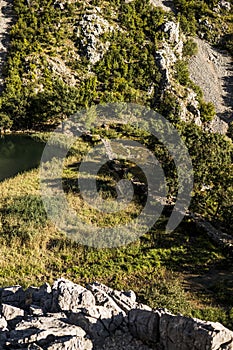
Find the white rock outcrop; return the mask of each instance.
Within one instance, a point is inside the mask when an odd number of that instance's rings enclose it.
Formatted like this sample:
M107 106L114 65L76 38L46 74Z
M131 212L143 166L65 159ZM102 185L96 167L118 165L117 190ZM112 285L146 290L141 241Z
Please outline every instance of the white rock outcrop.
M51 350L57 349L70 350L173 350L233 350L233 332L218 323L207 322L192 318L174 315L165 309L153 309L137 302L135 293L131 291L126 292L114 290L102 284L96 282L83 287L65 279L58 279L51 288L47 283L39 288L33 287L24 290L19 286L0 289L1 303L0 330L0 349Z
M108 49L110 44L108 41L104 42L100 40L101 35L107 32L112 32L113 28L108 22L108 21L103 18L100 13L100 9L96 7L96 13L88 13L84 14L81 20L78 24L79 29L77 34L81 41L81 45L84 52L87 58L91 64L95 64L102 58L104 54Z

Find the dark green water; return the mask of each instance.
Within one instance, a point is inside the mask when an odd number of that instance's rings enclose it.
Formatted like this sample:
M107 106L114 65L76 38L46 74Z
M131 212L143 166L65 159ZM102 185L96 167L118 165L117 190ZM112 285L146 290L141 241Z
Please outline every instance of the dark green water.
M24 135L0 135L0 181L13 176L21 172L37 167L40 163L41 156L44 148L45 144L41 142L37 142L28 136Z

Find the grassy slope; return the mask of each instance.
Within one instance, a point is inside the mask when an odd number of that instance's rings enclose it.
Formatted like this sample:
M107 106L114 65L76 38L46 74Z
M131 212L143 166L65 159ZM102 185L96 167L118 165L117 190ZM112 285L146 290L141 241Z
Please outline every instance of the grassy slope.
M219 320L229 327L233 328L233 319L232 310L233 304L232 295L233 283L218 283L213 286L213 295L194 288L193 284L187 287L188 293L184 291L184 279L191 274L199 274L204 275L209 268L225 266L226 273L230 274L230 260L216 247L208 239L203 232L198 232L192 222L185 221L172 235L164 235L162 219L158 224L158 228L131 245L116 249L104 249L98 250L77 245L67 240L47 219L40 199L38 170L33 170L0 183L1 200L0 205L0 285L21 284L25 287L32 284L38 285L46 281L52 282L55 278L63 276L79 283L97 280L116 288L136 290L140 300L153 306L168 307L171 311L191 314L211 320ZM7 92L13 99L13 108L18 103L22 108L22 116L26 107L20 105L23 96L28 94L28 101L34 101L28 111L29 117L37 105L37 99L30 94L41 84L48 85L49 92L55 88L54 77L50 70L46 70L48 57L52 59L54 55L58 55L58 48L60 44L60 57L85 81L84 92L79 97L79 102L83 97L82 106L96 100L95 89L101 102L113 90L113 100L122 99L136 102L138 97L141 103L148 102L147 86L150 82L148 74L156 81L157 70L151 65L155 72L150 71L145 75L140 63L131 66L129 81L128 66L125 66L125 72L121 73L121 66L115 69L116 79L112 82L109 78L111 70L104 73L101 63L94 68L98 77L97 87L93 89L93 96L85 96L86 90L90 91L87 69L84 58L79 58L77 46L73 46L74 32L66 30L70 25L68 20L68 27L62 16L60 29L55 38L45 36L43 22L38 27L38 41L44 36L44 41L37 48L38 42L34 42L34 36L22 26L14 29L22 36L26 35L27 41L20 37L19 43L23 42L22 56L12 64L10 87L16 87L15 81L22 78L31 83L26 88L22 85L10 94L11 89ZM81 206L82 202L75 192L69 191L68 198L76 208ZM114 58L120 49L119 41L116 41L116 47L112 47L107 58L111 65ZM95 214L83 205L83 214L90 220L98 220ZM143 52L136 51L138 45L127 46L127 53L131 58L133 52L136 57ZM119 72L128 79L120 81L126 85L122 92L122 86L117 78ZM131 30L133 40L142 40L138 37L138 28ZM75 174L70 169L65 174L70 183ZM38 68L34 64L42 65L43 74L31 74ZM66 49L68 41L74 54L69 58ZM75 158L69 158L70 165L79 160L81 155L77 154ZM30 57L31 71L27 70L26 60L22 59ZM148 63L153 50L148 44ZM43 107L43 94L38 94L40 103ZM136 208L132 207L128 215L133 214ZM74 8L75 13L78 19L79 9ZM122 41L128 39L122 33ZM153 38L160 41L159 34ZM80 91L79 79L76 80ZM39 55L41 62L36 62ZM39 118L44 111L42 107ZM65 80L63 76L59 76L61 80ZM106 223L103 216L102 224ZM44 67L43 56L46 62ZM154 32L153 22L151 26ZM29 37L33 38L33 44ZM137 92L134 86L138 86ZM61 104L61 110L65 107Z
M230 266L230 262L219 249L212 244L203 232L198 232L192 222L186 220L171 234L165 234L163 229L164 225L163 218L157 223L157 228L152 229L150 233L128 246L112 249L97 249L81 246L67 239L62 233L58 232L51 222L46 217L40 197L38 169L35 169L0 183L1 200L0 207L0 217L1 221L0 234L0 285L20 284L24 286L33 285L39 285L46 281L51 282L58 277L62 276L83 284L90 281L97 280L115 288L132 289L136 291L141 301L155 307L166 307L173 311L221 322L232 328L232 319L229 314L233 304L231 283L221 295L221 286L217 285L219 293L215 295L210 293L204 293L191 285L185 293L184 280L189 274L198 274L202 275L213 266ZM86 206L74 186L66 189L68 199L75 209L80 212L89 220L95 220L101 225L114 225L118 217L98 216ZM63 174L67 183L71 184L76 175L74 164L81 160L81 154L76 153L67 159L67 167ZM133 204L125 215L125 219L136 211ZM83 152L87 146L83 142L77 146Z

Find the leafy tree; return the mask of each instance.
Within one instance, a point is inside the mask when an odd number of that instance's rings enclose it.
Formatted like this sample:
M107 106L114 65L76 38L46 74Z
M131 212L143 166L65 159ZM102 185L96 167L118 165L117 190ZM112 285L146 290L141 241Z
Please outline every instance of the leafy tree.
M217 220L229 228L230 220L229 212L232 205L232 197L233 193L232 180L232 159L233 145L224 136L217 134L206 133L202 131L196 126L192 125L183 124L182 132L182 136L188 148L192 160L194 171L194 195L192 203L192 209L195 211L207 216L210 220Z

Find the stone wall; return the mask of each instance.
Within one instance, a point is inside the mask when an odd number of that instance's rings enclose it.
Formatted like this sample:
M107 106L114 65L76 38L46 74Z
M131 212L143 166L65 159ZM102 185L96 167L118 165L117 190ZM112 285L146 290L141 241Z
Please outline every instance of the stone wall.
M58 279L52 287L48 284L44 284L40 288L30 287L25 291L20 285L0 289L1 306L0 329L0 349L42 349L51 350L55 349L104 350L148 350L152 349L163 350L215 350L220 349L233 350L233 333L218 323L207 322L182 316L176 316L164 309L158 309L154 310L137 302L134 291L117 291L96 282L83 287L64 279Z

